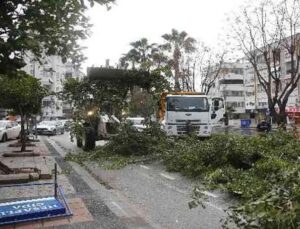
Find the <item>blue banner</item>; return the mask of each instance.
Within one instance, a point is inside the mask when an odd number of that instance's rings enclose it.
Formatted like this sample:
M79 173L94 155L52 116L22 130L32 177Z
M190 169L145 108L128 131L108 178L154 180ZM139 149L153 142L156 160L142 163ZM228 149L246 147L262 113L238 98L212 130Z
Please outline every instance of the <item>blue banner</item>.
M50 198L45 198L13 202L3 203L0 204L0 224L9 223L9 222L16 223L14 222L29 220L39 218L56 216L57 215L65 214L66 210L60 201L53 197L48 197Z

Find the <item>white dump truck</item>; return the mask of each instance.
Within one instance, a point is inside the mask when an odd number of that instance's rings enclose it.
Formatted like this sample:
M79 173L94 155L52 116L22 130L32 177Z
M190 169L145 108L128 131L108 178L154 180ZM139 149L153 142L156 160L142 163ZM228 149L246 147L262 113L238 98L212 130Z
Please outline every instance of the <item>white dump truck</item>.
M160 108L159 114L162 127L168 136L176 136L193 132L197 134L200 137L207 137L211 136L212 126L219 122L223 120L225 111L223 99L221 98L208 98L205 94L198 92L175 92L171 93L162 93L161 97Z

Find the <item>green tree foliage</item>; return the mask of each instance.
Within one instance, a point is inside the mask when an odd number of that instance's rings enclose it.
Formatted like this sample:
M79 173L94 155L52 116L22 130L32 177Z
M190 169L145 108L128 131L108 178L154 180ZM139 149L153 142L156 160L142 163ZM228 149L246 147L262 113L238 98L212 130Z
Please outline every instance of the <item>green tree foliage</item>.
M119 115L122 110L127 107L127 100L129 92L135 85L142 88L146 91L154 96L158 96L163 89L168 87L168 81L158 73L156 72L149 73L149 72L133 70L107 69L95 68L90 72L90 76L82 81L74 79L69 79L64 85L64 89L61 95L64 100L72 104L75 108L79 117L85 119L85 116L88 110L96 107L101 109L107 113Z
M41 84L39 80L25 73L20 71L15 75L11 77L10 75L0 75L0 107L11 109L21 116L21 134L22 146L21 151L25 151L25 145L26 135L24 129L25 118L33 114L37 114L41 109L41 105L42 99L48 94L45 88L41 86Z
M149 82L151 81L151 87L139 84L134 87L130 87L130 101L128 109L128 115L133 116L138 116L140 115L149 119L151 115L155 114L158 110L157 105L159 100L160 94L163 90L169 90L170 86L168 80L172 75L171 69L169 65L169 59L166 55L162 45L154 43L150 44L146 38L141 39L130 43L132 48L125 54L120 58L120 63L122 68L126 69L131 66L132 69L136 69L140 71L145 71L149 73L151 77L144 78ZM156 76L156 80L154 81L152 76Z
M120 61L121 67L126 69L131 65L132 70L133 69L138 69L146 71L150 71L156 69L160 69L167 64L168 60L167 56L165 55L161 45L159 45L155 43L149 44L147 38L143 38L141 39L130 43L131 49L125 54L120 58Z
M149 93L146 91L141 91L140 89L136 88L132 91L131 101L130 99L128 110L129 110L128 116L136 117L135 116L149 117L157 112L156 111L155 109L157 104L157 101L153 99L153 95Z
M184 79L184 72L182 68L181 63L183 60L186 54L192 53L196 51L196 45L195 47L196 40L193 38L188 36L188 35L185 31L179 32L177 30L173 29L172 30L170 34L165 34L161 37L167 42L164 44L164 48L172 54L172 58L170 63L172 67L172 68L175 72L174 79L175 77L175 90L182 90L183 82L180 83L180 79L182 82Z
M87 37L90 25L87 18L84 14L88 7L85 3L89 3L92 7L95 2L107 6L115 0L66 0L62 1L44 0L40 1L30 0L26 1L22 0L2 0L0 6L0 74L5 74L8 72L15 71L25 66L24 56L29 52L33 54L38 61L43 54L50 55L60 55L65 62L69 57L77 65L83 58L80 47L78 43L78 39L83 39Z

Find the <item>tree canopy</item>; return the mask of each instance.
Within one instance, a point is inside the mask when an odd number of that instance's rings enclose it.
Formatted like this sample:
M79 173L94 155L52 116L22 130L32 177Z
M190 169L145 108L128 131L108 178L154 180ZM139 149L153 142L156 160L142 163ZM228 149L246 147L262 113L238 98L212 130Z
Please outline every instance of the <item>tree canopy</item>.
M31 53L36 60L40 60L43 55L57 55L61 56L63 61L71 58L74 64L79 64L84 58L81 52L81 48L77 40L87 38L90 25L88 21L88 17L84 15L89 6L85 4L88 3L92 6L96 3L107 6L115 0L87 0L89 1L79 0L49 1L44 0L40 1L30 0L3 0L0 4L0 74L5 74L9 72L15 71L25 66L24 58L26 54Z
M172 54L172 58L170 62L173 69L175 73L174 75L175 81L175 90L180 90L184 89L184 87L188 88L186 84L187 84L186 79L186 75L185 73L186 69L184 69L181 63L185 62L184 61L184 57L187 57L183 54L188 54L192 53L196 51L196 40L193 38L188 36L188 35L185 31L179 32L175 29L172 29L171 33L162 35L162 37L165 41L165 43L163 47Z
M164 89L169 89L167 80L157 72L149 72L138 70L124 70L118 69L92 68L88 77L81 81L74 79L69 79L64 85L64 89L61 95L65 101L71 103L77 112L77 118L85 118L87 111L94 108L99 109L99 108L109 114L118 114L124 108L127 106L127 100L129 92L132 91L135 86L141 87L157 98Z
M23 72L19 71L18 73L14 74L14 77L10 77L10 75L0 75L0 107L11 109L16 113L21 116L21 133L22 147L21 151L25 151L25 141L26 137L25 133L24 128L25 117L29 117L31 115L37 114L41 111L42 100L47 94L47 90L43 87L38 79Z
M18 72L18 74L12 78L8 76L4 75L0 75L0 106L9 109L13 109L16 113L26 115L36 114L40 111L42 99L46 96L47 92L45 88L43 87L38 79L23 72Z
M141 39L130 43L131 49L125 54L120 58L120 61L121 67L126 69L131 65L132 70L133 69L138 69L146 71L150 71L156 69L164 67L168 62L168 58L165 54L162 45L156 44L158 43L151 43L150 45L147 38L141 38Z

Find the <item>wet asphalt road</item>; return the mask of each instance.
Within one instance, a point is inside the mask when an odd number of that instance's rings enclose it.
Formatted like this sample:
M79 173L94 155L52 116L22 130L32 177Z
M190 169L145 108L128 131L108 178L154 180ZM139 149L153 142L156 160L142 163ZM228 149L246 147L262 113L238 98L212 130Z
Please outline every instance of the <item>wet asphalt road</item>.
M62 225L55 228L77 228L88 229L92 228L99 229L106 229L127 228L119 219L105 204L97 192L90 188L86 181L77 173L69 163L64 160L62 154L55 148L48 141L50 137L42 137L42 141L44 141L47 147L55 158L56 161L63 171L67 171L67 176L69 181L74 188L76 192L75 194L66 195L66 199L77 197L82 198L86 206L93 217L95 221L89 222L78 223L67 225ZM54 137L63 139L67 135L58 135Z
M154 163L127 166L120 170L104 170L95 164L89 163L86 168L95 180L101 184L101 191L100 196L102 200L100 207L103 203L117 217L122 226L126 226L129 228L185 228L191 229L208 228L221 228L220 220L226 216L225 210L228 206L228 200L222 193L210 192L205 193L207 198L205 210L201 207L190 210L187 203L191 200L191 192L196 183L177 173L168 173L159 161ZM54 142L65 152L69 151L76 153L77 147L69 141L68 134L50 137L50 141ZM78 187L80 192L81 186L75 179L74 185ZM87 195L92 198L92 193ZM117 226L111 228L121 228ZM93 209L92 204L89 208ZM98 210L96 207L95 215ZM88 193L83 191L84 195ZM109 226L103 228L110 228Z

